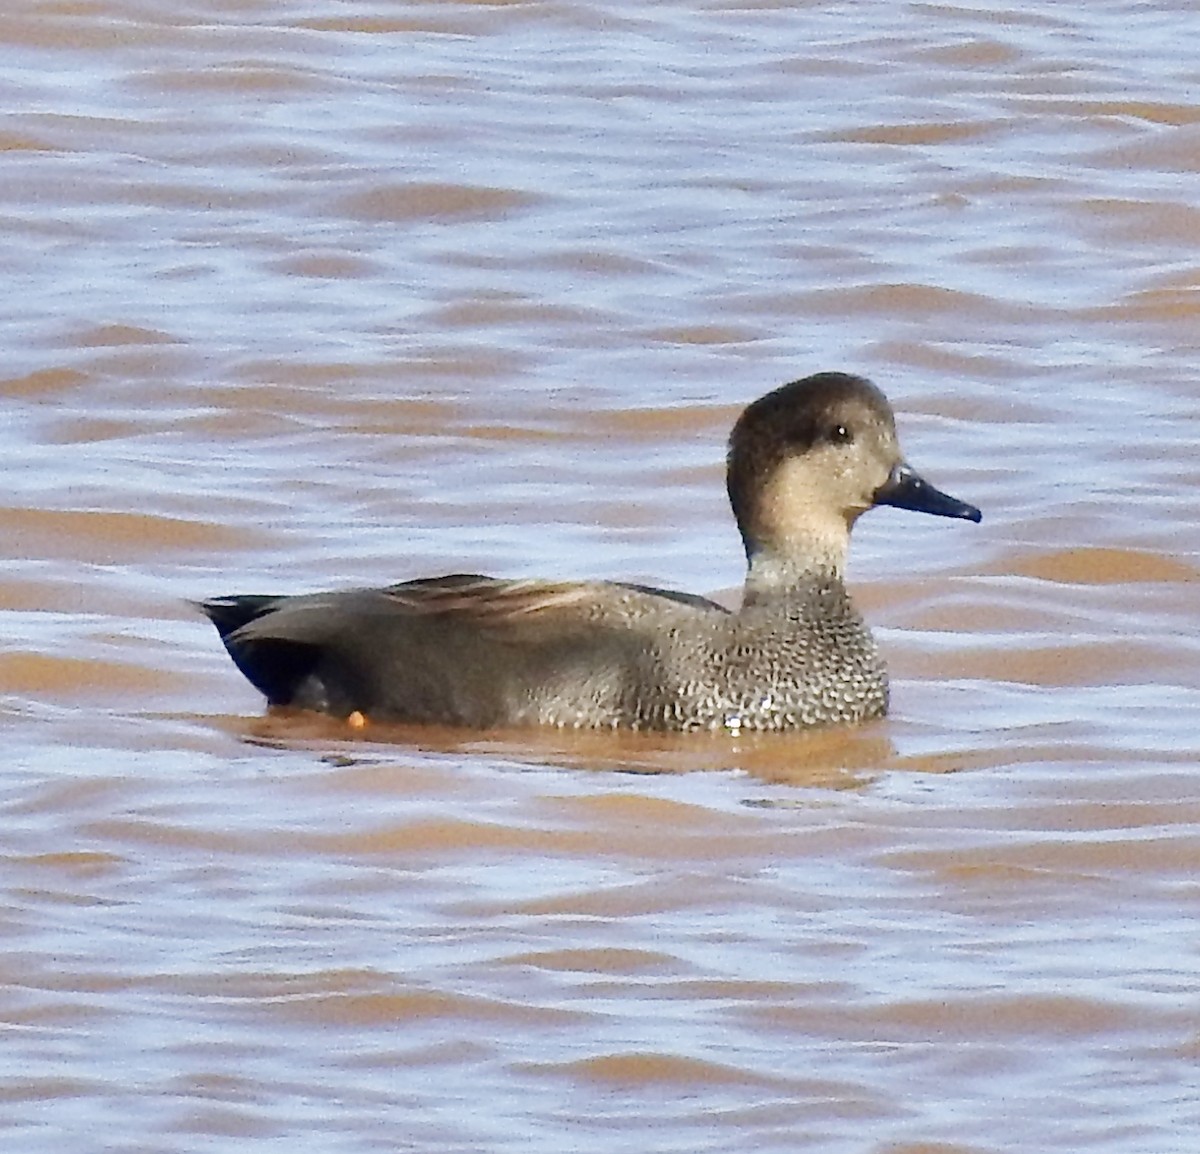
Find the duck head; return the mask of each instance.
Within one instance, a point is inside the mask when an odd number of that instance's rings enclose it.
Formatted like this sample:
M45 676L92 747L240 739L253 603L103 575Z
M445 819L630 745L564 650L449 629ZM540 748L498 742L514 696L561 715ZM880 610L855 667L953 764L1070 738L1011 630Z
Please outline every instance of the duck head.
M727 481L729 497L746 550L752 577L773 584L799 573L816 571L843 572L851 528L860 515L876 505L889 505L935 515L981 521L981 511L934 488L905 462L898 443L893 412L884 394L866 378L845 373L825 372L786 384L749 405L735 424L729 443Z

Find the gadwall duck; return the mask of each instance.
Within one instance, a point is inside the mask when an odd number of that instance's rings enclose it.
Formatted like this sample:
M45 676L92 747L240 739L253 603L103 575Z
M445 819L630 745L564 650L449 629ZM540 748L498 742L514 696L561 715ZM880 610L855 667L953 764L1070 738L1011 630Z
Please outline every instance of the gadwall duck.
M860 514L879 504L979 522L981 511L930 486L904 461L898 444L892 410L881 390L863 377L827 371L780 387L745 408L730 436L727 466L728 494L748 559L743 604L735 613L699 596L622 582L550 582L455 575L410 581L387 587L293 596L230 595L202 603L235 664L272 704L318 711L361 725L369 721L436 723L477 728L528 725L740 732L854 723L885 715L888 705L887 674L874 640L843 585L850 530Z

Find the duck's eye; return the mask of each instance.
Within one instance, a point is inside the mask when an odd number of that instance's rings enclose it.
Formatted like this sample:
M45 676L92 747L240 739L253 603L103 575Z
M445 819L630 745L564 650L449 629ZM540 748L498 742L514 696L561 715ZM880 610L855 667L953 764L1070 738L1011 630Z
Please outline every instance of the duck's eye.
M854 439L854 433L849 427L843 424L839 424L830 428L827 434L827 438L829 442L835 445L844 445L852 443Z

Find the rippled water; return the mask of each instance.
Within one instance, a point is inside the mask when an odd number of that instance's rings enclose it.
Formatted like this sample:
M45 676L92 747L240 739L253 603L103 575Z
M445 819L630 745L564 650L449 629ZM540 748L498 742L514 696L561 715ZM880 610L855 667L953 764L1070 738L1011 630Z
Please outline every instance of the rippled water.
M1200 305L1200 16L1184 2L1012 6L394 2L34 3L0 15L4 266L0 531L0 702L7 768L0 789L0 1134L11 1151L473 1150L922 1152L1193 1151L1200 1140L1200 885L1197 388ZM186 598L388 581L447 571L639 580L725 595L741 583L740 551L722 495L723 439L740 406L778 383L826 367L868 372L892 395L909 457L938 484L985 509L981 527L877 511L857 530L851 577L894 670L894 716L860 731L755 740L376 731L368 742L324 722L268 718Z

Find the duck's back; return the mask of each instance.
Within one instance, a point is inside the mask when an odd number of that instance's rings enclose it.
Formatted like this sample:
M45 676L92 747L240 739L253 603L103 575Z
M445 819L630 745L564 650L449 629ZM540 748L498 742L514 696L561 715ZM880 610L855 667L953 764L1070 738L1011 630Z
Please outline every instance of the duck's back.
M473 575L455 575L394 586L291 597L246 596L216 599L201 606L216 625L235 663L272 703L344 716L356 711L375 720L447 724L479 728L536 724L570 727L637 726L640 696L661 676L659 641L672 635L702 631L705 620L727 617L726 610L704 598L618 583L507 582Z

